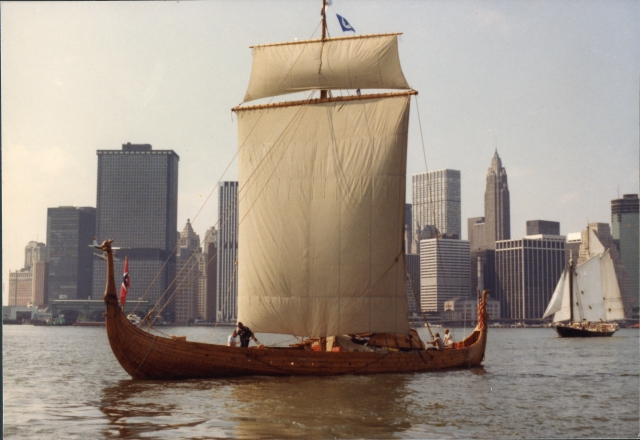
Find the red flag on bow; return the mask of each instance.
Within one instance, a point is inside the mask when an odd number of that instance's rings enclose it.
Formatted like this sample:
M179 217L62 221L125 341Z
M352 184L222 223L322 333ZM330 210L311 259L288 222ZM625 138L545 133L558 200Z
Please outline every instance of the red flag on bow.
M125 257L125 264L124 268L123 279L120 292L120 301L124 311L124 307L126 298L130 284L129 272L128 263L128 257Z

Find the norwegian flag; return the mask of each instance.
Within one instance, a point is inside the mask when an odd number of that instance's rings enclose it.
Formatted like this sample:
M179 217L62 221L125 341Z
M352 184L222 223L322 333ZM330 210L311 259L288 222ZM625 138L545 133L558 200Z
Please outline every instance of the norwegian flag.
M128 265L128 257L125 257L125 264L124 268L123 279L120 292L120 301L124 310L126 298L130 284L129 270Z

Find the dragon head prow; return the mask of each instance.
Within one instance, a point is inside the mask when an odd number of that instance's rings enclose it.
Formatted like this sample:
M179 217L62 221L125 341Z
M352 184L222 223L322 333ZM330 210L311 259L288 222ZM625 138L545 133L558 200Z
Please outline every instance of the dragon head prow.
M112 249L111 246L112 242L113 244L114 239L107 239L100 245L100 249L106 252L106 251L110 251Z

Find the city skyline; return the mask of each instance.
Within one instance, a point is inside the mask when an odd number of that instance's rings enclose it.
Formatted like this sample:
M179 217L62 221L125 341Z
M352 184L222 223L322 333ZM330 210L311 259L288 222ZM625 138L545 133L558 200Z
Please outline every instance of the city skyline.
M2 3L3 268L4 296L6 300L8 271L21 268L24 245L46 236L46 209L58 206L94 206L96 190L95 150L113 149L126 142L148 142L158 149L172 149L182 158L177 224L193 219L212 189L213 196L193 226L201 236L215 221L217 180L236 180L236 124L228 110L240 101L247 86L252 44L309 38L319 19L315 2L238 5L229 2L139 3L120 4L60 3ZM337 0L329 9L329 30L332 36L342 36L334 13L344 15L360 33L403 31L399 48L407 80L420 94L410 120L407 201L411 201L410 175L447 167L462 171L462 221L482 213L485 164L496 147L508 167L511 199L511 237L524 236L525 221L538 218L561 222L563 235L583 229L587 221L610 222L610 201L638 190L638 53L639 29L638 10L632 2L545 2L515 3L486 1L477 3L381 2L360 3ZM423 155L420 132L424 133L427 167ZM288 26L260 26L264 21Z

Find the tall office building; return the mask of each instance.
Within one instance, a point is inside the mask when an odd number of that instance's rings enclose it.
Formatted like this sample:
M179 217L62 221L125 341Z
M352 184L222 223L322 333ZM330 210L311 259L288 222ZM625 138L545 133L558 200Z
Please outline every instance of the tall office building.
M208 321L216 321L216 309L217 269L217 231L215 227L211 227L206 233L203 243L203 252L200 257L200 270L205 276L205 282L199 286L198 295L198 314Z
M129 144L123 144L121 150L98 150L98 172L96 234L99 241L106 239L115 239L113 246L124 248L117 252L117 257L123 260L125 256L129 258L129 271L131 282L128 298L149 300L153 304L160 300L164 301L171 296L173 287L171 283L175 275L175 253L177 225L178 171L179 156L173 150L153 150L150 144ZM102 297L106 278L106 265L95 263L94 268L93 295L96 299ZM115 263L116 274L122 274L124 261ZM163 313L166 319L172 320L170 305Z
M200 262L201 250L199 237L195 232L192 227L189 219L179 237L177 252L177 260L175 289L174 293L175 303L175 323L180 324L192 323L195 319L204 318L199 315L198 306L198 291L203 275L200 269Z
M49 289L48 296L49 300L68 299L86 299L92 295L94 259L94 249L89 247L96 232L96 209L92 207L61 206L61 207L47 209L47 252L49 264Z
M238 275L237 271L238 241L238 182L227 182L219 182L218 202L219 226L217 238L217 280L216 318L217 322L235 322L237 318L237 295Z
M485 231L485 217L475 217L471 218L468 218L467 222L468 232L468 239L470 243L470 247L471 251L479 249L484 249L485 241L484 233Z
M412 208L412 232L414 241L421 241L420 235L427 226L435 226L439 234L446 234L452 236L461 237L461 172L457 170L444 169L415 175L412 176L413 201Z
M24 268L31 269L34 262L41 261L47 261L47 249L46 244L34 241L30 241L25 248L25 261Z
M31 241L25 248L25 267L19 270L9 272L8 306L21 307L36 307L43 308L48 304L47 298L48 278L49 263L46 260L46 246L42 243Z
M30 269L23 268L19 270L9 272L8 306L17 307L27 307L32 298L32 279L33 275Z
M496 150L486 177L485 204L485 248L490 249L495 249L495 242L501 240L506 240L510 239L510 204L508 184L506 171Z
M640 202L637 194L625 194L622 199L616 199L611 201L612 231L613 239L619 251L620 258L625 267L631 283L631 293L635 302L633 306L633 315L637 317L640 304L640 263L639 259L640 247L640 242L639 231L640 227L639 220Z
M515 320L538 319L542 317L564 268L565 258L565 236L533 235L521 239L503 240L496 243L495 257L496 271L496 299L500 301L502 318Z
M471 255L470 264L470 276L471 278L470 291L471 296L475 295L478 291L489 290L491 295L495 298L495 250L489 249L472 249L470 255Z
M575 262L577 262L580 254L580 250L582 242L582 236L581 232L573 232L567 234L566 238L565 251L565 267L569 262L571 258Z
M407 272L407 299L409 315L414 316L420 314L419 306L420 288L420 254L405 254L405 261Z
M433 238L420 241L420 271L421 307L423 311L440 313L444 311L444 303L454 298L470 298L470 246L468 241L448 238Z
M405 254L410 254L414 253L412 248L413 244L412 233L412 204L405 204L405 217L404 240L404 246L405 246L404 250Z
M541 220L530 220L526 222L526 235L537 235L541 234L546 235L560 235L560 222Z

